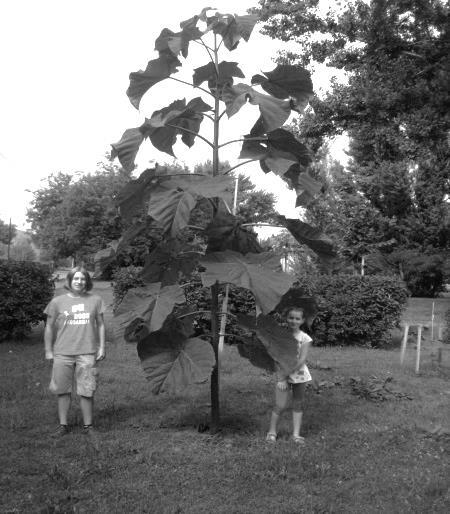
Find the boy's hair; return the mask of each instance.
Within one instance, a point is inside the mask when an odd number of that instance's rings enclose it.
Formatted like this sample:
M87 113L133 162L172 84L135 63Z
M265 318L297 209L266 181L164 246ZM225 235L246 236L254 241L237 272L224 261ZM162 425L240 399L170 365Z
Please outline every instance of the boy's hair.
M93 287L93 283L91 277L89 273L85 268L81 266L77 266L72 269L72 270L68 272L65 283L64 288L70 291L72 291L72 283L74 275L78 272L82 273L84 276L86 281L85 292L90 291Z
M287 317L290 312L293 311L297 311L302 313L304 320L306 317L305 309L303 307L291 306L287 308L286 308L284 312L284 317Z

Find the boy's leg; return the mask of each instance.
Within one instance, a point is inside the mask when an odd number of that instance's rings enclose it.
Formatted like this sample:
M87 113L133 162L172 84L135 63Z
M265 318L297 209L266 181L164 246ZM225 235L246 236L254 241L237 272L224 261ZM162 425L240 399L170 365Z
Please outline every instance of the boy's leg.
M271 414L269 432L267 433L277 435L277 426L279 418L282 412L286 409L289 399L289 395L290 393L289 388L283 391L282 391L277 387L275 385L275 406Z
M300 437L300 432L302 421L303 410L303 406L305 391L306 383L299 383L297 384L293 384L292 388L293 392L293 435L294 439Z
M81 355L77 356L76 367L77 393L80 397L80 406L82 413L84 427L91 426L93 421L93 396L96 389L97 368L95 368L95 355L88 354L90 355Z
M93 415L93 397L90 397L80 396L80 406L82 413L83 421L84 426L88 426L92 425Z
M74 369L74 358L70 356L59 355L55 355L53 361L52 374L49 388L51 392L57 395L58 415L60 425L68 426L68 413L70 408L72 384Z

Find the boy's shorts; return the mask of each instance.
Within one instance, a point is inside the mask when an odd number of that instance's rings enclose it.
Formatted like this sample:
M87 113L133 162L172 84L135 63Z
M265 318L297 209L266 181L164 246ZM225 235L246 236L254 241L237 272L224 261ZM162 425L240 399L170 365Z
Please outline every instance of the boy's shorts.
M98 370L95 366L95 354L87 354L83 355L55 355L53 361L53 365L51 381L49 387L50 391L58 395L71 393L74 374L76 379L76 391L78 395L86 397L92 397L97 387L97 380Z

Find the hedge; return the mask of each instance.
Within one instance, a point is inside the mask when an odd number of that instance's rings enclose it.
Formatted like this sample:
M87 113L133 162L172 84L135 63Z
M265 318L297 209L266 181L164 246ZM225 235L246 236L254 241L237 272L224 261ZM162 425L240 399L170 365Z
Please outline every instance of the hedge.
M32 326L45 319L44 309L53 296L54 292L54 284L49 266L38 263L21 261L8 261L0 260L0 340L22 338L30 332Z
M314 296L318 305L318 313L310 331L316 345L347 345L382 346L388 342L391 329L399 324L408 295L407 287L400 279L392 276L371 275L362 277L357 275L338 274L336 275L317 275L309 277L297 286L307 295ZM122 268L115 273L113 286L114 304L118 305L129 288L143 286L143 282L139 275L142 268L132 266L127 268ZM248 290L230 286L229 307L231 313L255 313L255 306L253 296ZM187 298L187 303L197 310L209 310L210 290L203 288L197 276L188 286L184 288ZM235 324L232 317L228 317L226 331L231 337L227 337L227 343L233 344L238 342L241 331ZM196 321L197 334L210 331L209 317L199 315Z

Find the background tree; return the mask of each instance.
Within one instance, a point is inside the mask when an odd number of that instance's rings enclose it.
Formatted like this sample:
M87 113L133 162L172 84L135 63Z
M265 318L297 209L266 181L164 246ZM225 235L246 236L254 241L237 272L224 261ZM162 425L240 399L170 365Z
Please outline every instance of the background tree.
M16 233L16 227L13 223L11 226L11 233L10 231L10 227L9 222L7 223L0 219L0 243L7 245L11 237L11 240L15 237Z
M48 178L46 186L33 192L34 197L27 213L27 217L38 244L48 251L54 259L69 257L80 259L86 258L104 246L110 241L120 237L121 227L114 202L114 198L131 177L131 173L109 163L100 163L98 170L92 174L77 176L65 173L59 173Z
M318 12L316 0L301 2L288 0L264 2L262 12L267 21L265 30L271 37L302 42L303 55L284 54L279 62L309 64L319 62L344 70L348 77L348 83L333 82L331 90L323 99L315 98L311 101L314 111L302 119L297 129L316 151L326 138L345 133L350 137L350 161L347 174L341 173L329 191L335 198L338 207L347 221L347 248L357 258L367 252L367 243L395 239L396 244L383 248L384 253L400 250L414 250L417 254L445 254L449 246L449 152L448 135L450 127L449 102L449 27L448 4L438 0L373 0L369 3L358 1L351 2L324 15ZM363 219L369 222L365 236Z

